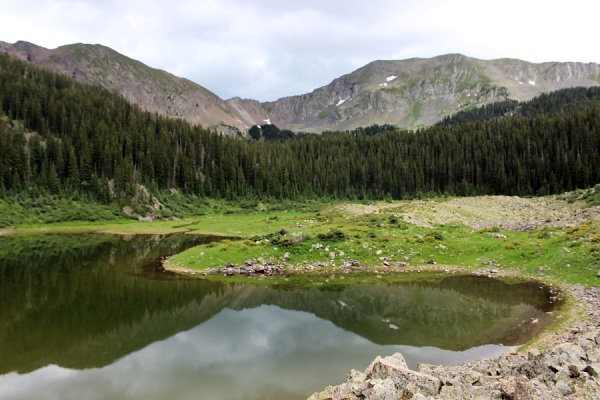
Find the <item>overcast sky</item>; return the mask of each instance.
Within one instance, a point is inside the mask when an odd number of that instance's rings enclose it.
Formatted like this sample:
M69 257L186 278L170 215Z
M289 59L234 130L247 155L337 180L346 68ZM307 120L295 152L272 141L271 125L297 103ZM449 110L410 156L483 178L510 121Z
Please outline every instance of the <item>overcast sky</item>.
M510 57L534 62L553 61L600 62L597 22L600 6L598 0L505 0L501 1L457 0L169 0L0 0L0 40L11 43L24 40L49 48L78 42L105 45L155 68L160 68L198 83L225 99L235 96L266 101L285 96L307 93L374 60L382 59L393 60L456 53L483 59Z

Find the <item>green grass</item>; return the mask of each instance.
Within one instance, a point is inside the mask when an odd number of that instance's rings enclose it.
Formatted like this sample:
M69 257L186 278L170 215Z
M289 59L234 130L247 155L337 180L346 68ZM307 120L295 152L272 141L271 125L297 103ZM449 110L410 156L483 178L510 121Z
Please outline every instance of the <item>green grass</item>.
M600 205L600 184L597 184L592 188L575 190L575 191L568 193L563 196L563 199L566 199L569 203L573 203L579 200L584 200L588 207L591 207Z
M15 201L9 201L0 199L0 227L12 226L18 224L45 224L63 221L86 221L90 222L104 220L110 220L124 217L117 207L107 205L103 205L79 199L73 199L63 198L56 196L42 196L35 198L22 198Z
M411 117L414 121L418 121L420 119L422 107L423 107L423 103L419 101L418 101L414 103L411 112Z
M319 112L318 117L320 119L324 119L328 118L330 114L329 111L325 110L323 110Z
M228 234L241 236L243 240L230 240L192 248L170 259L165 263L168 267L200 270L232 263L238 266L247 260L260 258L286 264L301 265L327 262L339 267L344 260L356 260L380 270L384 270L383 263L407 262L412 266L427 266L432 259L439 266L458 266L470 272L484 267L515 273L522 276L554 279L561 282L580 284L588 286L595 285L599 279L596 275L600 267L600 229L596 223L586 223L574 228L561 228L538 230L531 232L502 231L506 238L495 238L489 230L474 232L471 228L456 224L423 228L400 221L392 215L367 215L355 216L339 214L320 215L316 214L276 215L269 218L238 220L245 227L227 229ZM342 235L330 235L339 231Z

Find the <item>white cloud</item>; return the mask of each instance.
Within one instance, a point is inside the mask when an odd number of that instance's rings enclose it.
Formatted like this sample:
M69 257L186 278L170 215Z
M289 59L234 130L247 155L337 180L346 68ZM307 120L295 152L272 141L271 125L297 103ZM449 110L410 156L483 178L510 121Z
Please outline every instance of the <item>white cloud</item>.
M421 0L417 1L375 0L371 1L311 0L288 2L269 0L244 1L240 0L131 1L23 0L3 0L0 22L0 40L11 42L25 40L50 48L75 42L103 44L154 67L164 69L197 82L224 98L235 96L271 100L284 96L309 92L376 59L401 59L413 57L428 57L454 52L484 59L510 57L533 61L600 61L600 50L591 44L596 35L594 18L600 11L600 4L583 0L572 0L566 8L564 2L535 0L523 1L482 2L473 0Z

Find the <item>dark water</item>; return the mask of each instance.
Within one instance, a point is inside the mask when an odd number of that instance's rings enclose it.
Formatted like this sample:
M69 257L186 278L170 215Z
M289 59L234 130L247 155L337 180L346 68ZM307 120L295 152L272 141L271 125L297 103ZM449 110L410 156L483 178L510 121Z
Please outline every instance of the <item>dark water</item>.
M103 235L0 236L0 399L302 399L330 384L342 383L351 368L362 370L377 356L402 352L409 362L452 363L499 354L529 339L551 320L547 291L532 283L508 284L492 279L450 276L436 281L339 287L334 290L279 290L235 284L224 284L188 279L161 270L156 260L212 238L182 235L122 237Z

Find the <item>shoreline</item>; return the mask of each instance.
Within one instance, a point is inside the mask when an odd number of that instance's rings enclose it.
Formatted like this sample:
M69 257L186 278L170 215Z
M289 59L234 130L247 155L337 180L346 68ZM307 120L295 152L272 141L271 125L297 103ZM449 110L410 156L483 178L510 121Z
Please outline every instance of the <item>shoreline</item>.
M581 399L600 399L600 288L594 287L588 289L578 285L564 285L560 288L567 296L566 308L560 315L569 315L560 322L556 322L536 338L515 352L507 353L497 358L481 359L452 366L424 364L418 364L414 371L408 368L400 352L386 357L379 356L362 372L351 370L346 383L326 387L323 391L314 393L308 400L396 399L401 398L428 399L484 398L489 399L554 399L558 398Z

